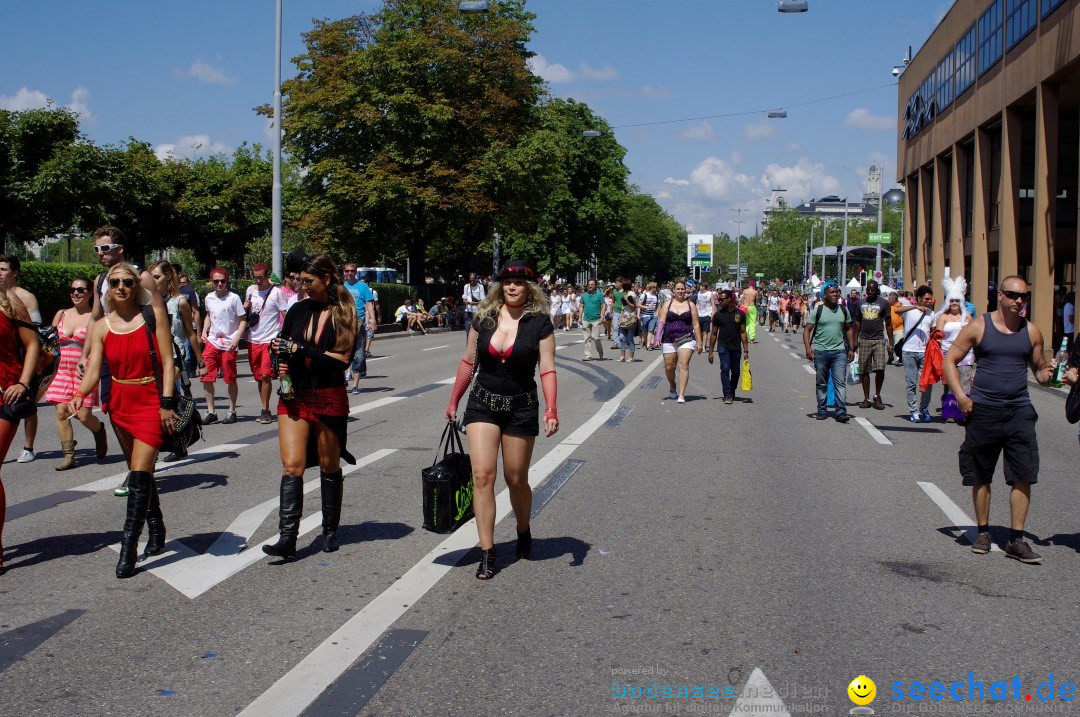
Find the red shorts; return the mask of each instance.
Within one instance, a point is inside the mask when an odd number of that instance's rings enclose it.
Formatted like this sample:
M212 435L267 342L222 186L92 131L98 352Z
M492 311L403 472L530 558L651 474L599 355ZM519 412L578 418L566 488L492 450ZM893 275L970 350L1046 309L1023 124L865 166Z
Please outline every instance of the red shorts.
M253 377L257 381L274 378L269 343L261 344L251 343L249 346L249 362Z
M235 384L237 380L237 351L224 351L216 347L208 341L204 346L202 355L206 368L206 372L201 378L202 383L214 383L217 376L218 369L221 369L224 382L227 385Z

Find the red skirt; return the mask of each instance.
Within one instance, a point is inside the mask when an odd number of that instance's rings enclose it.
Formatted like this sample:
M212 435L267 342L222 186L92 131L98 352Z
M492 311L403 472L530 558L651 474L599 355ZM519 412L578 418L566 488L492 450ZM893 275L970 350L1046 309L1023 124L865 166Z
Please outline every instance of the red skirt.
M125 385L114 380L111 384L111 391L109 401L109 415L113 424L130 434L136 439L156 449L160 449L164 440L160 415L160 402L155 383L139 385Z
M294 420L320 421L338 437L340 458L351 465L355 465L355 459L346 449L347 427L349 416L349 404L346 389L343 385L330 388L301 390L296 388L297 398L289 401L279 400L277 411L277 415L287 415ZM313 430L309 436L306 465L309 468L319 464L316 435Z

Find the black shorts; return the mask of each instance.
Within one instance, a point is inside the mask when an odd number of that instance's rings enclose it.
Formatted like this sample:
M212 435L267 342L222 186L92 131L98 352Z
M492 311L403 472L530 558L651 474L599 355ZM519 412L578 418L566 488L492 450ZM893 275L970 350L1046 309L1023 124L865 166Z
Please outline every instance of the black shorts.
M792 325L797 326L800 324L802 317L801 311L789 311L789 315L790 321Z
M539 435L539 404L504 412L500 411L493 411L470 395L464 416L463 422L466 426L472 423L490 423L498 426L501 432L507 435L534 437Z
M703 340L707 337L710 332L711 328L711 317L699 317L699 323Z
M780 321L779 311L777 310L769 310L769 317L771 321Z
M1017 482L1038 483L1039 455L1035 427L1038 415L1032 404L1002 408L980 406L976 404L965 424L965 439L959 451L959 466L964 486L991 484L998 460L1003 450L1005 455L1004 474L1007 485Z

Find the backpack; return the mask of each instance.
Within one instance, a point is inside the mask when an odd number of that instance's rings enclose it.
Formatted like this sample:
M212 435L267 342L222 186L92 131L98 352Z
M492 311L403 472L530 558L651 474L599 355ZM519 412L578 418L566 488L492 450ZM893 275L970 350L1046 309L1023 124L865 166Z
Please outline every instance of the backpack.
M33 377L30 382L29 391L26 395L34 397L34 403L39 402L49 387L56 373L59 363L60 352L58 332L54 326L47 324L35 324L12 318L13 324L34 330L38 338L40 346L40 353ZM25 357L25 349L20 341L18 347L18 358L21 364Z

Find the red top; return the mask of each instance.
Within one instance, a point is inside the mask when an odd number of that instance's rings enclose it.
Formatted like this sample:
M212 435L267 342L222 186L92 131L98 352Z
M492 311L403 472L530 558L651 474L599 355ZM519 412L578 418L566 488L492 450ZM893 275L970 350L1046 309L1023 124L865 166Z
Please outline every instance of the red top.
M117 333L110 328L104 339L104 352L112 377L108 409L113 423L132 435L138 440L155 448L160 448L163 441L160 414L160 403L156 381L140 385L120 383L117 378L128 381L155 375L149 351L146 325L141 326L125 333ZM155 351L159 350L154 336Z
M5 388L14 384L20 380L23 366L19 356L19 349L21 342L16 324L2 311L0 311L0 387Z

